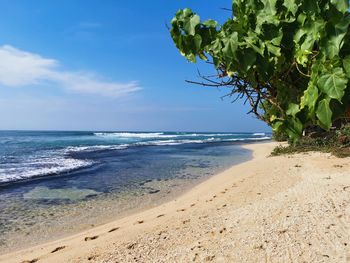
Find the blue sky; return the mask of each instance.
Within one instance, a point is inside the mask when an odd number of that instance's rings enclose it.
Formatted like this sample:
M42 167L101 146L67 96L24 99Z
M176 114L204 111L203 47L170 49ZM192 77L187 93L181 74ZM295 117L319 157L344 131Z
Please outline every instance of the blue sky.
M186 79L196 79L197 67L204 73L212 73L211 68L204 65L190 64L180 55L174 46L165 25L179 8L190 7L201 15L203 19L212 18L223 22L230 15L220 7L230 7L231 0L166 0L139 1L95 0L55 1L39 0L31 1L1 0L0 33L0 129L44 129L67 130L154 130L177 131L268 131L267 126L246 113L250 109L241 102L231 103L229 99L221 100L221 96L225 95L225 91L187 84Z

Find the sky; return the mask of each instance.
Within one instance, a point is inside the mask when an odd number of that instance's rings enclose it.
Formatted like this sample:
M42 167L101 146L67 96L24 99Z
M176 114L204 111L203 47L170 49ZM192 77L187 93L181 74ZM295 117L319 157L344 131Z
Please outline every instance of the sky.
M197 80L197 68L204 74L214 72L209 65L189 63L179 54L172 41L166 26L179 8L190 7L204 19L212 18L220 22L226 21L230 14L221 8L229 8L232 0L174 0L130 1L108 0L36 0L32 1L18 0L0 0L0 106L0 129L24 130L67 130L164 131L270 131L266 125L252 116L246 114L250 108L241 101L231 103L231 99L221 99L229 90L204 87L186 83L185 80Z

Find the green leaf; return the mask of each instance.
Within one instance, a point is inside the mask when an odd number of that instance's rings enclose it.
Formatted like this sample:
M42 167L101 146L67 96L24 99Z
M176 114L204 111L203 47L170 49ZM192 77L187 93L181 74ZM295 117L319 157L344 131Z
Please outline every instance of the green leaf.
M249 48L249 49L240 50L237 55L238 59L240 62L240 69L245 72L246 72L253 66L256 61L256 54L253 50Z
M201 50L202 38L199 34L196 34L193 39L194 41L195 47L197 52Z
M281 121L276 121L271 125L274 132L275 130L276 132L280 130L283 125L283 122Z
M346 87L348 80L345 75L342 68L338 67L333 69L334 70L321 76L318 81L317 84L321 91L328 95L331 98L337 99L340 103L344 95L344 91Z
M293 14L294 17L298 9L298 5L295 2L295 0L286 0L288 1L284 1L283 4L287 9L288 11L289 12Z
M272 15L276 13L276 4L277 0L261 0L261 1L264 5L264 10L267 14Z
M332 122L332 112L330 108L330 98L326 98L326 99L321 100L318 104L316 115L319 121L319 124L323 129L328 130L331 128Z
M184 25L184 28L188 34L194 36L196 33L196 26L200 24L200 17L197 15L195 15L188 19Z
M281 56L280 47L274 45L269 42L266 42L266 45L268 52L277 57Z
M348 11L349 7L349 1L347 0L331 0L331 2L340 12L344 13Z
M227 60L228 59L232 59L236 57L236 54L235 54L238 47L238 36L237 32L235 32L232 34L227 38L223 39L222 43L223 41L224 46L222 50L223 53Z
M289 118L285 121L286 123L286 131L289 137L293 142L294 143L301 137L303 129L303 125L301 121L297 118L295 117L293 118Z
M286 112L287 115L291 115L291 116L295 117L296 114L300 111L299 106L299 105L294 103L290 103Z
M218 25L218 23L214 20L210 20L212 19L205 21L202 23L204 26L216 28Z
M315 105L317 101L318 97L318 89L316 85L312 82L311 81L308 87L304 92L303 96L301 97L301 101L300 105L302 110L306 105L308 107L311 112L312 115L315 108Z
M343 60L343 66L345 70L346 74L347 77L350 78L350 55L346 56Z
M323 45L326 56L330 59L334 58L335 56L339 55L339 52L343 44L343 40L345 36L348 31L350 20L348 17L347 19L343 19L335 25L329 26L328 26L326 31L327 33L327 38L323 40Z

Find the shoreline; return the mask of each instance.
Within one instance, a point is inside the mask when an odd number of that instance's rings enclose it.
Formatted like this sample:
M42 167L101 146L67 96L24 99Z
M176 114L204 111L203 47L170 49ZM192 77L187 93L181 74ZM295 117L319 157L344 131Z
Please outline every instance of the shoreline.
M29 209L24 216L30 218L37 218L35 224L26 229L21 227L24 225L12 223L12 225L21 231L4 232L0 243L0 255L14 252L66 238L125 217L145 211L171 201L188 192L195 186L236 164L249 160L252 152L241 148L241 144L234 144L221 146L231 154L225 156L226 161L222 161L220 156L221 165L214 168L210 167L202 169L202 173L195 170L189 171L183 170L182 174L186 174L186 177L179 177L149 180L147 178L139 183L141 190L132 191L128 190L107 195L100 195L95 198L91 198L86 201L50 207L44 211L37 207L37 210ZM143 189L157 189L155 193L150 193ZM192 159L191 163L196 164ZM48 183L52 178L48 178ZM201 158L205 162L205 158ZM187 175L191 173L191 177ZM1 243L2 239L5 243Z
M327 154L311 153L289 156L267 157L277 142L248 144L241 146L253 151L253 159L236 165L221 173L211 177L177 198L161 205L94 228L69 237L0 256L0 262L175 262L203 261L234 262L260 262L264 257L269 262L291 262L295 260L337 262L341 259L346 260L350 252L346 245L350 240L350 234L345 224L350 217L350 209L346 209L350 201L347 185L350 179L344 176L349 169L346 159L338 159ZM341 234L329 236L318 228L327 228L329 219L338 218L340 213L342 218L331 225L332 231L339 226ZM333 203L334 208L330 206L326 212L323 205ZM322 241L314 241L315 235Z

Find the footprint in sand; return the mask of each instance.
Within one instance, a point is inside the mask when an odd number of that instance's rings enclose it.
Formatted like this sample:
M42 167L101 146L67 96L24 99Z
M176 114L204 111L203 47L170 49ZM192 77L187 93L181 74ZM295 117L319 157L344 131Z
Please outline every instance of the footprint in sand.
M144 222L144 220L140 220L135 223L136 224L143 224Z
M88 261L90 261L96 259L97 256L95 255L90 256L88 257Z
M219 232L221 234L226 231L226 228L222 228Z
M117 228L113 228L108 231L110 233L115 231L119 229L119 227L115 227Z
M51 251L51 253L54 253L67 247L65 246L62 246L58 247Z
M134 249L137 244L135 243L130 243L132 244L128 244L126 248L129 249Z
M33 259L31 260L27 260L20 262L23 263L33 263L38 262L38 259Z
M83 240L87 241L94 240L98 238L100 236L94 236L90 237L85 237L85 239Z

